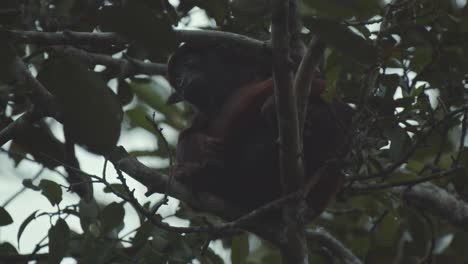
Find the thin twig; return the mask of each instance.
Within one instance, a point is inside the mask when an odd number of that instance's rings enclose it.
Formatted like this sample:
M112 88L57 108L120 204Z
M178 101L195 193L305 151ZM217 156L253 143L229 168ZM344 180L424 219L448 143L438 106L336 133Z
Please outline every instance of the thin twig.
M373 191L382 190L397 187L405 186L409 187L422 183L441 178L448 176L455 171L460 169L459 167L455 167L447 170L442 171L432 174L428 176L419 178L419 179L403 181L392 183L388 183L371 185L358 187L353 187L351 191L354 192L361 194Z
M206 232L217 234L228 232L228 233L240 228L247 227L255 219L267 212L280 208L285 203L297 198L300 193L296 192L280 198L243 216L234 221L216 225L197 226L187 227L175 227L163 222L158 218L154 217L150 212L141 206L133 195L133 191L130 190L121 171L116 166L115 168L119 179L122 183L126 192L127 196L124 196L118 192L112 191L115 195L131 204L153 224L168 231L178 233L183 233ZM114 189L111 185L102 181L108 188Z
M459 142L459 147L456 159L455 160L452 165L453 166L458 166L461 160L464 148L465 148L465 142L467 131L468 111L468 110L465 110L462 120L461 130L461 134Z
M23 186L22 188L15 193L9 198L5 200L5 202L0 206L2 207L6 207L19 196L25 191L28 189L27 187ZM41 167L40 169L31 180L31 182L35 180L40 177L43 172L44 172L45 168L46 167Z
M309 98L311 91L311 84L314 77L315 68L316 68L323 54L325 47L324 43L319 40L318 38L314 37L310 41L305 54L300 64L295 77L294 84L294 88L296 95L297 101L297 105L299 128L299 132L301 136L303 134L304 126L307 110Z
M413 143L410 147L408 151L396 162L387 167L381 171L364 177L360 176L350 177L346 181L362 181L369 180L377 178L384 177L387 175L392 173L402 165L407 162L422 142L424 142L431 134L434 130L436 128L448 121L450 118L454 118L459 114L463 112L468 111L468 104L466 106L448 113L440 120L439 120L424 132L415 139ZM421 130L423 131L425 128L424 126Z
M359 264L363 263L355 256L351 250L344 245L338 240L325 230L322 228L314 230L307 230L306 233L308 239L312 241L317 241L321 245L325 247L331 251L333 255L339 258L343 263L348 264Z
M155 121L155 113L153 113L152 120L150 117L146 116L145 117L148 122L152 125L155 131L159 136L165 148L169 158L169 167L170 171L169 176L169 180L167 184L166 191L165 190L163 199L154 206L153 213L156 213L160 206L167 204L168 200L168 191L173 181L174 177L174 159L173 154L171 151L170 145L162 132L163 129L159 127Z

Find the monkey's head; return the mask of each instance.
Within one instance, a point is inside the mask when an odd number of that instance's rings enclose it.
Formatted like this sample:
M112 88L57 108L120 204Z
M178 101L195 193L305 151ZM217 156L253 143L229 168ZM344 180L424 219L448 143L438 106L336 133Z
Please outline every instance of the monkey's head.
M168 78L170 83L176 92L169 98L168 103L175 103L184 100L188 102L198 110L208 115L215 114L220 110L228 96L237 89L248 83L258 80L262 80L268 78L271 74L270 57L267 55L250 55L243 53L239 48L219 44L211 45L205 45L186 43L177 49L170 59L168 65Z

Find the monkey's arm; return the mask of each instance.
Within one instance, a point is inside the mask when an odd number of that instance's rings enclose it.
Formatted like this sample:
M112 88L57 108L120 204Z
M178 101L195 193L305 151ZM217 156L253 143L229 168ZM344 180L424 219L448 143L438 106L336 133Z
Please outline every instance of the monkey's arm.
M206 128L209 122L204 115L200 113L196 113L193 119L190 127L182 131L179 135L176 151L176 162L175 177L180 181L186 184L195 190L205 190L206 186L210 184L213 176L222 165L223 161L222 152L223 154L223 142L221 139L211 136L206 133Z
M220 113L209 113L215 118L209 118L201 112L196 114L192 122L192 126L180 133L176 153L177 166L176 173L176 177L196 190L207 190L216 189L216 186L210 186L221 180L226 171L225 164L228 163L232 164L234 156L239 163L244 156L239 157L240 148L244 148L246 144L242 135L249 131L252 116L259 116L261 106L265 100L272 92L272 82L270 79L265 81L259 82L242 87L235 91L225 102Z

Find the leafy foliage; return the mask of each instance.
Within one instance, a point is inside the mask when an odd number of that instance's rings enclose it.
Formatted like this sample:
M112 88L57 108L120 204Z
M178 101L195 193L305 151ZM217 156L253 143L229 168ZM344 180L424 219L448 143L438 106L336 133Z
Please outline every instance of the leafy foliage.
M390 6L376 0L303 0L299 9L304 28L300 37L306 42L316 33L328 45L320 69L326 80L327 91L322 95L328 101L338 96L357 108L351 133L353 140L352 151L345 161L349 181L335 203L309 227L324 227L365 263L463 263L468 261L466 247L468 240L467 227L453 222L442 215L402 199L395 189L400 186L411 187L413 183L405 183L434 176L430 181L464 203L468 203L468 150L465 146L468 76L468 6L457 5L457 1L432 0L398 1ZM107 155L115 146L120 134L135 129L145 129L159 143L156 150L134 150L132 154L149 158L167 159L176 147L170 140L170 151L164 149L161 136L144 117L154 115L156 125L179 131L187 126L191 112L186 105L169 106L165 103L171 89L161 76L137 75L127 76L108 67L98 71L99 63L61 52L38 39L25 43L11 35L9 30L117 32L125 42L82 43L69 35L71 46L95 54L164 63L177 47L177 33L172 26L188 24L196 8L204 10L211 22L206 28L243 34L267 40L271 17L263 1L181 1L177 7L166 1L135 0L131 1L101 1L52 0L48 1L0 1L0 129L6 128L21 114L32 109L36 95L15 78L14 59L21 59L37 72L37 80L54 95L61 115L55 118L63 123L70 139L96 154ZM81 198L79 204L63 206L63 186L52 180L42 179L37 186L26 180L24 186L40 192L55 208L53 212L38 211L31 205L32 213L19 224L17 244L26 232L32 232L26 227L40 217L49 217L52 224L48 227L48 252L48 263L59 263L65 257L72 257L83 263L189 263L195 259L202 263L224 263L217 251L230 250L232 263L280 263L279 251L265 241L252 239L253 235L244 233L223 239L224 249L208 247L213 237L205 233L177 234L156 226L140 214L140 224L131 233L125 234L121 231L128 225L126 215L135 213L124 209L128 202L114 202L107 204ZM16 165L32 159L47 168L57 170L66 160L65 146L48 121L40 121L15 135L7 151ZM219 218L195 211L181 203L175 217L186 220L192 225L219 223ZM325 263L338 257L315 241L310 244L311 263ZM9 215L16 208L12 205L7 209L0 207L0 227L20 222ZM5 242L0 244L0 263L3 256L20 256L15 246ZM115 193L126 196L124 185L112 183L103 190L110 197ZM69 226L68 216L79 217L81 231ZM160 171L170 171L168 165Z

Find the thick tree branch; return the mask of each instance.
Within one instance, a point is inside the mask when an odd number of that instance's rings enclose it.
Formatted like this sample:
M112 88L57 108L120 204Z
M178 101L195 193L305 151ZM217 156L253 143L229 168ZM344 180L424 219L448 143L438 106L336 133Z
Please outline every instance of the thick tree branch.
M25 31L15 30L7 31L14 43L23 44L50 45L80 45L101 46L124 45L128 43L128 41L116 33L110 32L77 32L73 31L53 32Z
M306 233L308 239L313 241L317 241L318 244L330 250L333 254L333 255L338 257L342 262L340 263L351 264L361 264L362 262L354 255L350 249L349 249L338 240L330 234L324 229L320 228L315 230L307 230Z
M27 67L24 63L20 58L16 56L13 62L12 68L15 74L16 81L20 84L28 86L32 90L32 94L31 101L37 105L41 105L41 110L45 111L46 114L55 114L55 110L53 107L53 96L31 73Z
M243 214L239 211L218 198L208 194L196 194L192 192L182 184L173 179L170 186L166 186L169 182L169 176L161 174L156 170L147 167L131 156L121 147L111 153L110 161L114 163L116 167L144 185L149 189L148 194L155 193L165 193L184 202L197 209L212 213L232 221L214 226L196 226L188 228L182 228L172 227L165 224L157 223L160 227L169 231L186 233L193 232L209 232L215 234L219 234L228 233L236 229L244 229L257 234L263 238L277 245L282 245L282 237L278 233L279 223L278 219L262 218L267 212L277 211L287 203L292 202L297 203L302 200L303 190L288 194L254 210L247 214ZM90 177L99 181L105 183L102 179L91 175ZM152 217L148 215L148 219L155 221ZM258 219L263 219L260 225ZM270 222L265 226L264 221ZM121 198L128 201L126 197Z
M117 168L128 174L133 178L141 183L148 188L147 196L155 192L160 193L166 193L173 197L188 203L192 207L201 210L211 212L226 219L234 219L241 215L239 211L235 209L216 197L206 194L202 194L196 195L192 192L184 185L173 179L169 187L169 176L161 174L156 170L148 167L138 161L135 157L131 156L121 146L111 153L109 160L116 165Z
M129 41L116 33L108 32L76 32L72 31L56 32L47 32L27 31L12 30L6 31L10 36L13 42L21 44L54 45L71 45L78 46L82 45L99 46L126 45ZM229 43L229 45L235 45L253 52L263 52L269 49L268 42L259 40L242 35L228 32L209 30L186 30L178 29L174 31L179 42L221 43Z
M115 58L111 56L97 53L86 52L86 51L68 46L69 47L55 47L54 49L66 54L73 56L85 61L89 64L98 64L106 66L112 70L118 72L119 77L123 78L131 76L138 74L157 75L165 75L167 71L167 64L144 62L140 60L128 58Z
M23 130L32 123L33 123L39 120L43 117L42 115L38 115L37 112L33 111L29 111L25 113L20 117L0 131L0 146L2 146L12 139L14 138L14 137L18 132Z
M298 189L304 181L304 176L301 155L301 143L299 139L298 122L296 100L295 92L293 88L293 78L292 67L289 55L289 37L287 20L288 16L288 1L273 1L274 5L272 21L272 38L273 60L273 77L275 90L276 110L278 119L280 152L280 163L282 183L285 192L290 192Z
M468 229L468 204L457 198L443 189L431 183L424 183L409 187L398 187L393 189L393 191L401 196L412 205L413 205L428 211L436 215L440 216L451 224L458 226L464 229Z
M273 76L275 92L276 109L279 131L279 154L281 182L284 195L299 189L304 182L304 172L301 154L301 141L299 135L299 131L296 98L293 86L293 81L292 64L290 56L289 13L289 1L279 0L273 0L272 25ZM307 206L302 199L299 202L287 205L283 211L283 215L285 222L281 244L281 251L283 262L292 264L299 263L303 264L308 263L308 252L303 221L302 217Z
M0 132L0 146L2 146L14 137L17 132L25 129L26 126L39 120L46 116L56 116L56 110L53 101L53 96L37 79L33 77L30 71L20 58L16 56L13 61L11 67L15 77L15 79L18 84L30 87L32 96L30 98L35 106L2 130Z
M26 254L22 255L18 254L19 255L9 254L0 254L0 263L27 263L30 261L46 261L50 258L48 253L41 253L39 254Z

